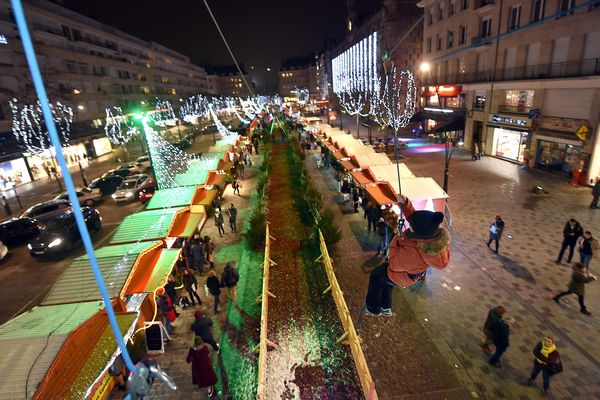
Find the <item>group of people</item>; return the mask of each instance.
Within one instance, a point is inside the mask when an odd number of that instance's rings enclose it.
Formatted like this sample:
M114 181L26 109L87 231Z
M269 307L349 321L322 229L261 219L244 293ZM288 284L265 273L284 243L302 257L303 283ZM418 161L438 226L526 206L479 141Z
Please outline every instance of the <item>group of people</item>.
M230 206L224 213L222 212L221 208L214 208L214 217L215 225L217 228L221 238L225 233L225 225L224 218L223 214L227 214L230 228L232 233L237 233L237 217L238 211L232 202Z
M483 327L483 332L485 336L485 341L480 346L486 352L490 353L494 351L488 364L501 369L500 357L507 351L509 344L510 329L515 321L507 316L507 309L503 306L497 306L488 311L488 315ZM548 392L550 384L550 377L562 371L563 367L557 347L552 337L546 336L533 348L533 366L527 381L528 384L532 384L541 372L543 379L543 390L545 394Z

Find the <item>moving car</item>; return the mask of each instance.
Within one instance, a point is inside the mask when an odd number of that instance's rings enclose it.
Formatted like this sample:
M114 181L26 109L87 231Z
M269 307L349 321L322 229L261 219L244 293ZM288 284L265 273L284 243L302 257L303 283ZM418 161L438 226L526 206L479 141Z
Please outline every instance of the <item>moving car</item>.
M116 190L119 185L123 182L123 178L119 175L109 174L104 174L103 176L94 180L87 188L94 189L98 188L103 196L113 194Z
M70 202L65 200L50 200L50 201L39 203L27 209L20 217L35 218L38 222L43 224L50 219L58 215L63 213L71 208Z
M138 168L139 172L143 172L147 169L151 167L150 159L149 156L141 156L136 159L136 164Z
M49 220L46 225L40 232L38 236L29 242L28 247L30 254L35 257L69 252L81 244L81 237L77 227L73 211L70 210ZM87 228L90 233L100 231L102 226L102 219L98 210L90 207L82 207L81 210L83 214Z
M81 205L92 206L97 202L101 200L102 196L101 190L97 188L93 189L88 188L84 188L76 191L79 201ZM68 200L68 192L64 192L59 195L55 197L55 200Z
M113 199L118 202L123 201L130 201L135 199L139 192L149 180L149 176L144 174L133 176L123 181L121 185L117 188L116 192L112 194Z
M134 164L126 164L110 170L109 170L107 174L110 175L118 175L124 178L129 177L129 176L138 172L138 167Z
M41 229L41 227L34 218L14 218L7 221L0 223L0 241L8 245L14 245L29 241L38 235Z
M152 197L156 190L156 187L153 181L152 183L145 187L140 190L139 193L138 198L142 204L146 204Z

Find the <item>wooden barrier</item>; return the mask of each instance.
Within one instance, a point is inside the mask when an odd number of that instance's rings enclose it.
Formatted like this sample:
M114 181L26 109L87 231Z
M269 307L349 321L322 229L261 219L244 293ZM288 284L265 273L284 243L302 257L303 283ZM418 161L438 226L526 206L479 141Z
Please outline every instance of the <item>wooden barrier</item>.
M339 343L349 344L361 384L365 398L368 400L376 400L378 398L372 378L361 347L361 340L357 334L340 287L333 269L332 260L329 256L327 247L321 231L319 229L319 238L321 255L314 261L321 262L324 266L327 274L329 285L323 293L331 292L337 308L339 317L342 323L344 330L344 334L336 341Z
M257 298L257 303L261 303L260 340L258 349L259 353L258 370L258 379L257 398L260 400L266 400L266 359L268 347L277 347L277 345L269 340L267 336L268 309L269 297L276 298L269 290L269 275L270 267L277 264L270 259L270 241L274 240L269 233L269 225L267 221L266 230L264 262L260 265L263 269L263 277L262 294Z

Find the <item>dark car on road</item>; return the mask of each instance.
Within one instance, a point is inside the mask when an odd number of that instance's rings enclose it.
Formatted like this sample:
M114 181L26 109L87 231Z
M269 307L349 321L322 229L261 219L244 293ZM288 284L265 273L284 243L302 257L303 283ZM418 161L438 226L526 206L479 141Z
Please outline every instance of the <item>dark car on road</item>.
M94 189L98 188L103 196L110 195L114 193L119 185L123 182L123 178L119 175L110 174L106 174L101 177L92 181L92 183L87 187L93 190Z
M66 211L71 209L71 205L69 201L65 200L51 200L43 203L39 203L27 209L21 216L22 217L32 218L36 219L38 223L45 224L49 220L54 217L63 213Z
M13 218L13 219L0 223L0 242L2 242L6 245L14 246L30 240L37 236L42 228L35 219L29 218Z
M70 210L49 220L37 237L29 242L28 247L30 254L35 257L49 255L66 254L81 245L81 237L75 221L74 213ZM102 226L102 219L98 210L91 207L82 207L81 210L83 214L87 228L90 233L94 233L100 231Z

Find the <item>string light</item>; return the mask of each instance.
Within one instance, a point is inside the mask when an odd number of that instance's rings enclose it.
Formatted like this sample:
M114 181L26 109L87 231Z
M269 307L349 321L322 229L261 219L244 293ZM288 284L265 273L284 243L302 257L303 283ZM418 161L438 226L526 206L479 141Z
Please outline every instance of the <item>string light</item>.
M219 120L213 109L212 105L209 106L210 113L213 119L219 133L224 137L226 136L237 135L237 133L228 130Z
M291 93L295 93L298 99L298 103L304 104L308 102L310 97L310 94L308 88L298 88L296 87L295 89L291 91Z
M116 145L122 145L128 142L138 131L136 127L130 122L127 116L123 115L122 109L119 107L108 107L105 109L106 119L104 129L107 136L112 143Z
M159 126L163 127L167 125L172 126L176 125L177 118L176 117L172 107L168 100L161 100L157 98L156 99L155 111L152 113L150 115L155 124Z
M383 105L386 123L395 131L407 126L415 112L416 106L416 96L417 90L414 76L410 70L398 70L393 66L391 71L386 77L386 81L384 95L380 100Z
M179 113L183 121L190 123L195 119L204 117L208 112L208 100L205 96L201 95L196 95L188 98L180 108Z
M12 112L12 126L13 134L18 141L24 144L28 152L35 154L41 153L47 150L54 151L49 136L46 126L43 120L41 105L39 101L31 105L25 104L19 109L18 100L14 98L8 102ZM54 104L50 104L53 118L61 137L61 141L67 148L73 117L73 112L72 108L59 102L55 102Z

